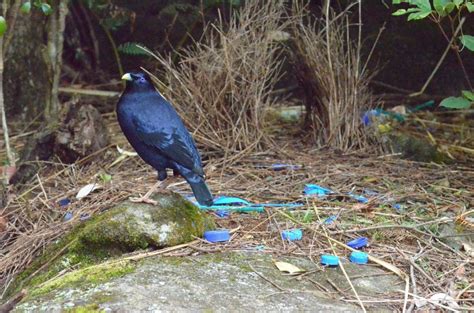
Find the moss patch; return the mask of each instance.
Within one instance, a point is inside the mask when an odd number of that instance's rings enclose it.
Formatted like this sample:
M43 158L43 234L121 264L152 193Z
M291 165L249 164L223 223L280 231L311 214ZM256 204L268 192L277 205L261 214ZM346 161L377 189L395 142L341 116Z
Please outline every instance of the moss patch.
M112 262L90 266L68 273L63 276L51 280L39 285L31 291L30 297L34 297L68 286L75 286L83 284L96 284L108 281L114 278L122 276L133 271L135 267L131 263L130 261L118 261L116 262Z

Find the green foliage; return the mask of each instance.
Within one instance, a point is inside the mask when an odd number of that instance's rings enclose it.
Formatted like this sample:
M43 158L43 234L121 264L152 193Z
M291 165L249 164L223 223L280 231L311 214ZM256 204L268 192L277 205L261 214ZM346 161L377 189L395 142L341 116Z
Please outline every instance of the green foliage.
M33 3L29 1L24 2L20 8L20 11L25 14L27 14L31 12L32 6L36 8L46 15L50 15L53 11L53 10L50 4L41 0L34 0Z
M445 99L440 103L440 106L447 108L454 109L466 109L470 108L472 101L469 100L463 97L449 97Z
M7 24L5 18L2 16L0 16L0 37L3 36L7 29Z
M20 8L20 11L25 14L26 14L30 13L31 9L31 2L29 1L25 2L24 2Z
M462 35L461 37L460 35L460 40L463 45L469 50L474 52L474 36L468 35Z
M143 44L134 42L127 42L118 46L117 50L125 54L137 56L147 56L149 55L146 51L139 47L140 46L144 46Z

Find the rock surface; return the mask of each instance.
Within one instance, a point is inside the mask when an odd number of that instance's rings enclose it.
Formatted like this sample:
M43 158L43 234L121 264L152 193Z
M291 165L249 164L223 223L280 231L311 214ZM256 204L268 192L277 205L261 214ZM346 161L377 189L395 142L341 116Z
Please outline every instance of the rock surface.
M175 193L156 194L157 206L126 201L78 225L64 238L47 249L44 254L35 260L29 268L19 275L8 293L12 294L22 288L38 291L39 286L49 289L44 283L61 273L68 272L72 268L87 271L77 276L88 274L95 280L103 281L103 278L114 276L117 272L122 273L121 269L104 270L99 273L95 273L94 268L87 269L92 265L98 264L109 258L121 256L122 254L150 248L160 248L176 245L194 240L194 237L202 237L204 231L215 227L212 219L187 200ZM63 286L62 282L55 282L59 286ZM37 272L41 267L42 271Z
M288 258L279 259L293 264L312 272L307 274L300 280L284 275L277 270L273 264L271 255L260 252L250 253L237 253L211 254L192 257L157 257L144 260L134 264L133 270L122 271L120 275L112 276L110 280L98 283L84 278L81 282L76 282L70 286L66 285L58 286L44 294L32 296L17 307L14 312L63 312L67 310L93 310L105 312L171 312L194 311L225 312L229 311L250 312L276 311L293 312L305 311L350 312L361 311L357 304L339 301L340 294L336 292L331 300L321 292L310 279L330 289L328 278L348 295L352 294L345 278L340 269L331 268L318 271L318 266L306 259ZM402 288L403 284L398 278L370 265L360 266L352 264L345 264L345 269L359 293L364 296L391 292ZM390 307L368 307L376 312L391 311ZM268 281L259 276L255 271L264 276ZM274 286L269 281L279 286L281 290Z

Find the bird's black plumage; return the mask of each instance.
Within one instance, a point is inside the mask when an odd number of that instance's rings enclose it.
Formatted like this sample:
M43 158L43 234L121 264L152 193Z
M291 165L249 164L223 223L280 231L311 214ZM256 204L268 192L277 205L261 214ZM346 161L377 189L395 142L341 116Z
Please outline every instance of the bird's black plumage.
M121 128L126 137L141 158L158 171L158 178L161 182L167 178L166 168L169 168L183 176L190 185L197 201L203 205L212 205L212 196L205 182L201 159L193 139L175 110L172 106L154 87L148 75L142 72L123 75L127 78L126 88L121 96L116 108L118 121Z

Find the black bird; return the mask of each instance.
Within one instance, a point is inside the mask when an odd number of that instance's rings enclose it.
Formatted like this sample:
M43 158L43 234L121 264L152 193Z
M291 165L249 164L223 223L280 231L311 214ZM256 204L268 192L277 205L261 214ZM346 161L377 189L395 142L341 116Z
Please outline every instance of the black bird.
M157 170L159 181L142 197L130 199L137 202L157 203L149 197L167 177L166 168L172 169L175 176L179 174L189 183L196 199L201 205L212 205L213 198L205 182L201 159L192 137L174 108L154 87L148 74L141 72L123 74L122 80L126 80L126 87L118 102L116 109L119 125L129 142L143 160Z

